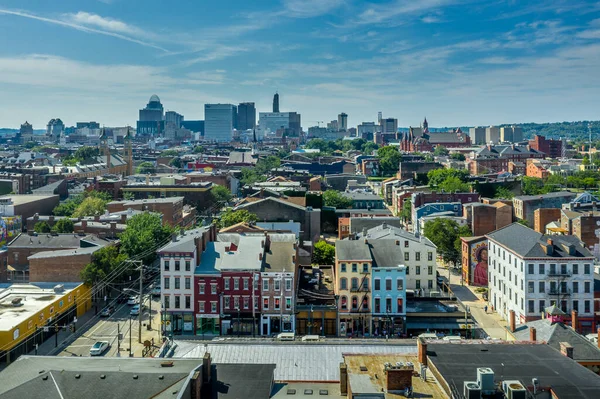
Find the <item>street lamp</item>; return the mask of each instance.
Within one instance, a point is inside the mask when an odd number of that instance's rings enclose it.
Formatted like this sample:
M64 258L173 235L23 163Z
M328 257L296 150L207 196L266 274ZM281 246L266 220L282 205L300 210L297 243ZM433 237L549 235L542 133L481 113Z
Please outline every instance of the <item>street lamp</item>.
M341 296L337 294L335 295L334 295L336 310L336 337L339 337L339 323L340 325L339 316L339 309L338 302L340 297Z
M312 333L312 329L313 311L313 304L311 304L310 307L310 317L308 325L309 329L309 335L313 334Z
M239 306L234 309L237 311L237 321L238 337L239 337L241 332L240 329L240 310Z

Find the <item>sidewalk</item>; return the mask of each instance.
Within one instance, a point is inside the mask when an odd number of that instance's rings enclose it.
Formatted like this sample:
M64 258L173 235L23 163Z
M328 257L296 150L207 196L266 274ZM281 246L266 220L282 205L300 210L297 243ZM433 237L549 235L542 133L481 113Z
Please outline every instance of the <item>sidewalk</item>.
M464 305L469 307L472 317L477 323L479 328L483 329L488 336L494 339L498 339L507 340L507 331L505 327L508 322L496 313L491 311L491 308L487 302L483 300L482 295L475 292L475 287L470 287L466 285L461 285L461 278L460 274L450 273L450 286L454 294ZM447 278L448 276L448 268L439 268L440 275ZM488 308L487 314L485 311L486 304Z

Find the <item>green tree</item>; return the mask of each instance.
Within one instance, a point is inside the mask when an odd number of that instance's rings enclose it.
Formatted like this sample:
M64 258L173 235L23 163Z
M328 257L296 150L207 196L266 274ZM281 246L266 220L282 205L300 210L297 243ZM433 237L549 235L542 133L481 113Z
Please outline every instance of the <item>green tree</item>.
M455 265L461 260L461 252L460 237L468 236L472 235L468 226L461 226L454 220L443 218L436 218L425 223L424 234L431 242L437 246L437 254L442 257L443 261L447 263L450 262Z
M324 205L327 206L334 207L338 209L347 209L352 207L353 203L351 199L342 195L339 191L334 190L330 189L331 190L327 190L323 193L323 197Z
M135 199L135 195L132 193L134 192L126 191L123 194L123 200L133 200Z
M455 176L450 176L437 186L446 192L468 192L470 187L467 183L465 183Z
M370 155L375 151L379 149L379 145L376 144L376 143L369 141L365 143L361 149L362 153L366 155Z
M153 163L151 162L146 162L148 161L140 163L136 169L136 173L139 174L150 174L155 173L155 167Z
M508 189L504 187L500 186L501 187L497 187L495 191L494 198L501 199L510 200L514 198L514 193Z
M268 175L271 173L271 169L279 167L281 163L280 158L272 155L265 158L262 158L258 160L255 166L255 169L258 174L264 174Z
M319 241L314 245L312 259L312 263L318 265L335 265L335 246L329 244L325 241Z
M329 151L329 146L328 142L322 139L318 138L313 138L306 143L305 147L308 149L318 149L323 153L328 153Z
M176 157L179 155L178 151L171 149L167 150L165 150L161 152L160 156L163 157Z
M434 187L439 186L446 180L453 177L458 178L461 182L466 183L469 177L469 171L462 169L458 169L449 168L445 169L437 169L429 171L427 175L430 187Z
M406 199L403 203L401 213L401 217L404 219L405 223L411 222L412 218L412 205L410 200Z
M93 158L98 156L99 154L99 148L97 147L83 146L78 149L77 149L73 155L73 158L79 162L82 163Z
M211 189L210 193L212 198L214 202L223 203L227 203L232 200L232 195L230 191L225 187L220 185L214 185Z
M524 195L536 195L544 193L544 184L542 179L537 178L533 177L523 176L521 183L521 188Z
M465 155L461 153L454 153L450 155L450 158L457 161L465 161L466 159Z
M240 181L244 187L246 185L251 185L257 182L262 182L266 180L265 176L258 173L257 173L256 169L252 168L242 168L241 171L241 176Z
M131 271L126 268L122 269L117 269L121 264L127 258L124 254L120 254L118 248L112 245L108 245L98 250L93 253L91 263L85 266L81 273L82 280L86 283L92 285L99 281L103 280L115 270L121 270L120 275L112 275L111 281L117 282L122 279L123 275Z
M437 156L445 156L449 154L449 150L446 147L439 145L435 147L434 151L434 155Z
M37 143L33 141L30 141L24 144L24 148L32 150L33 148L37 146Z
M181 159L182 158L176 157L172 159L171 159L169 163L169 165L175 168L180 169L183 167L183 163Z
M128 220L127 227L120 237L121 243L121 252L130 257L134 257L139 255L143 255L143 260L145 264L150 264L155 258L156 251L163 242L171 235L172 229L167 226L163 226L161 215L154 213L146 212L134 216Z
M399 164L402 158L400 153L397 147L393 146L386 146L378 149L377 152L377 156L380 162L380 168L382 176L389 176L393 175L397 173L399 169Z
M195 148L194 146L193 153L197 154L202 153L205 151L205 150L203 146L196 146Z
M57 221L54 225L52 229L52 230L57 232L58 233L72 233L74 230L74 225L73 221L68 218L64 218Z
M242 222L249 223L253 223L257 221L258 217L254 214L244 209L235 211L231 209L227 209L227 210L220 214L216 225L220 228L228 227Z
M104 213L106 208L106 201L100 198L94 197L86 197L77 207L73 213L71 217L80 218L90 216L100 215Z
M530 227L528 221L524 219L519 219L518 218L517 223L524 225L522 226Z
M38 221L34 226L34 231L37 233L49 233L51 232L51 228L47 221Z

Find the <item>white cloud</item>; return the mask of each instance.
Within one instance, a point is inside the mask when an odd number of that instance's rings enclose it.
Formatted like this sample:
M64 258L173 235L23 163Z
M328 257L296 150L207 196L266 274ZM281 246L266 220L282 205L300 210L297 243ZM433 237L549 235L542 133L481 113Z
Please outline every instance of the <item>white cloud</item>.
M299 18L310 18L326 14L338 8L344 4L347 0L284 0L284 9L283 14L290 17Z
M373 4L367 9L360 14L356 23L361 24L366 24L390 22L405 16L418 15L430 12L445 7L456 4L461 2L461 0L421 0L417 1L411 0L397 0L384 4Z
M142 30L126 23L118 20L101 16L96 14L81 11L74 14L65 14L66 19L76 24L96 27L108 31L134 35L146 34Z

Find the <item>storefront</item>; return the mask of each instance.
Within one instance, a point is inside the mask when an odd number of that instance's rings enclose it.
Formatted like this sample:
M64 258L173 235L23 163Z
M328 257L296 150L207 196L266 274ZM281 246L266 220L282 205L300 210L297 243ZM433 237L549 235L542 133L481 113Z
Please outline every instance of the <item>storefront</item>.
M371 336L371 318L370 314L359 315L349 314L340 316L340 336L357 337L367 337Z
M298 335L312 335L333 336L337 336L337 311L335 310L335 306L331 307L330 306L324 307L313 306L312 309L304 309L300 306L295 321L295 330Z
M194 314L190 312L173 312L164 314L163 318L163 322L164 330L169 333L173 335L194 335Z
M264 336L270 336L284 332L294 332L294 319L293 315L285 314L278 314L276 315L262 315L261 329L260 333Z
M257 323L251 314L245 314L241 313L239 316L236 314L229 314L225 316L221 323L222 324L221 329L223 335L251 336L260 335Z
M220 335L220 320L218 315L206 314L196 314L196 330L195 334L198 336L211 335Z
M372 321L372 325L371 330L374 337L383 337L387 335L391 337L402 337L405 333L405 321L403 316L399 315L374 315Z

